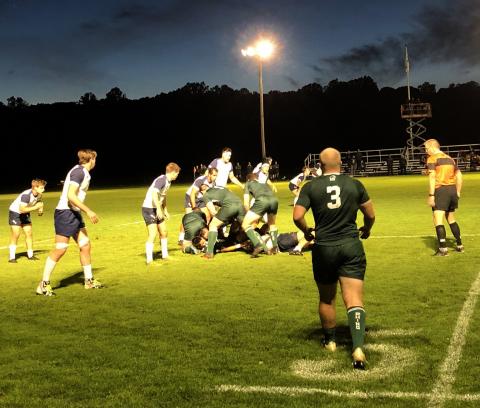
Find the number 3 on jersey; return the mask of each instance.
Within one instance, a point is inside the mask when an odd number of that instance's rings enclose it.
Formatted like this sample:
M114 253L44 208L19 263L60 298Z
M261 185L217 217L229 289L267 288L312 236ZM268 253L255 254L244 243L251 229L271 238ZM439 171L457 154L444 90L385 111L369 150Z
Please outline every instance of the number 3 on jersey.
M328 186L326 190L328 194L329 194L333 192L330 197L332 201L327 203L327 207L330 209L335 209L340 207L341 205L340 191L340 187L338 186Z

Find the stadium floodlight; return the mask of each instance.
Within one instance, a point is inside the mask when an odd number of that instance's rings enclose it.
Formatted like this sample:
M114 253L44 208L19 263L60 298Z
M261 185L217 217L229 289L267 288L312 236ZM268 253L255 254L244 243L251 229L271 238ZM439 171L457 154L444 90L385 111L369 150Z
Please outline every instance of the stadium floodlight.
M267 39L262 38L257 41L254 45L241 50L242 55L245 57L252 57L256 58L258 62L259 82L260 108L260 124L261 138L262 158L266 157L265 137L264 126L264 116L263 93L263 61L269 58L273 55L274 49L275 47L273 42Z

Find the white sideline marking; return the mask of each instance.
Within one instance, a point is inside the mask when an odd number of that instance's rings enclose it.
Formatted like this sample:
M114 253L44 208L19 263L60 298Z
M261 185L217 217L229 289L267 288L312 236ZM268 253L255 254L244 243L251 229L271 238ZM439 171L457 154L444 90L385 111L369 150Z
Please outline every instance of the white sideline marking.
M384 239L405 238L430 238L435 236L433 235L382 235L378 236L374 235L370 235L369 239ZM479 237L480 235L480 234L462 234L462 237Z
M469 293L458 318L447 352L447 356L444 361L439 370L439 376L432 390L432 396L429 400L428 407L441 407L447 398L451 393L451 389L455 379L455 375L462 353L462 349L465 344L467 331L470 320L474 311L477 300L480 293L480 272L471 287Z
M322 394L337 397L341 397L359 399L384 398L409 399L429 399L433 397L433 394L429 393L405 392L390 392L386 391L382 392L371 391L367 392L361 391L355 391L347 392L329 389L314 388L306 387L258 386L221 385L220 385L216 387L216 391L221 392L258 393L275 394L292 396L318 394ZM476 401L480 401L480 394L468 394L460 395L450 394L445 396L446 400L464 401L469 402Z
M35 240L34 242L35 244L38 243L50 241L53 243L54 239L53 236L52 238L40 240ZM8 246L2 246L1 248L0 246L0 250L7 249L10 247ZM18 247L16 248L20 247L24 247L26 245L22 244L20 244L16 246Z

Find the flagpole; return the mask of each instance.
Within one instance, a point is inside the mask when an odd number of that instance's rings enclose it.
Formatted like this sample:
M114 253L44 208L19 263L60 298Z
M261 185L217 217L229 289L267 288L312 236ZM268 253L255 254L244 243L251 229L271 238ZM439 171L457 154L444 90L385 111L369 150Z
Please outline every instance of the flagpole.
M410 88L410 77L409 73L410 69L407 46L405 44L405 69L407 76L407 89L408 97L408 101L409 103L411 99Z

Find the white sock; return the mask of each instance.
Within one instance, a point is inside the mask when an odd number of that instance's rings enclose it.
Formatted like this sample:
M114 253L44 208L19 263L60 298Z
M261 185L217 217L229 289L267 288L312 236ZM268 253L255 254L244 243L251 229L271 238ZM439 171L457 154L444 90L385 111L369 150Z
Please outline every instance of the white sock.
M53 271L55 267L57 262L53 261L50 257L47 257L47 258L44 269L43 276L43 281L46 282L50 281L50 276Z
M33 250L27 250L27 255L30 259L33 255Z
M298 199L298 197L297 195L294 199L293 203L295 206Z
M298 246L294 246L296 247L292 250L294 251L299 252L301 252L302 248Z
M177 240L182 241L184 240L184 236L185 234L183 231L179 233L179 239Z
M85 280L88 280L93 279L92 267L90 263L89 265L83 265L84 274Z
M10 245L9 248L9 255L10 259L15 259L16 247L18 246L14 245Z
M153 252L154 244L149 242L148 242L146 244L146 262L149 263L153 261Z
M162 238L161 240L161 244L162 258L167 258L168 256L168 246L167 248L168 239L166 238Z

